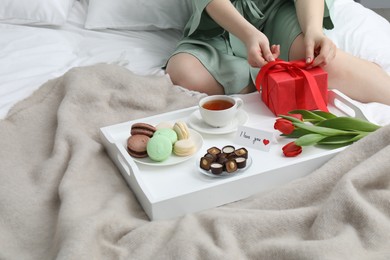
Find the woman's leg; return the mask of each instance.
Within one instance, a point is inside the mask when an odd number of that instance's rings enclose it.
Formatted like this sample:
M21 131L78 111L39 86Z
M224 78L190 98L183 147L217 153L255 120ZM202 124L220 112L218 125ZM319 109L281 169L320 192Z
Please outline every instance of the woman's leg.
M224 94L224 89L221 84L219 84L198 59L192 55L187 53L178 53L171 57L167 65L166 69L166 73L168 73L173 83L188 89L208 94L209 95ZM252 92L256 90L254 84L250 82L249 86L244 86L240 93L243 94Z
M381 67L376 64L366 60L361 59L338 49L334 60L323 68L328 72L329 82L329 87L337 89L353 99L362 102L378 102L390 105L390 75L385 72ZM300 59L305 58L303 36L299 35L290 48L289 57L290 60Z
M224 89L214 78L206 69L198 59L192 55L187 53L178 53L171 57L167 65L166 70L174 84L181 86L190 90L199 91L197 92L205 93L209 95L224 94Z

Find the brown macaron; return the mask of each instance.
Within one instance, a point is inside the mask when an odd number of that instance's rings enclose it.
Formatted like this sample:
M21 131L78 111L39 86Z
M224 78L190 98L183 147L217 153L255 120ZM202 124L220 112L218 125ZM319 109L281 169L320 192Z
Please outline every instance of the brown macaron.
M127 147L128 153L132 156L136 158L144 158L148 156L147 151L147 144L150 138L149 136L145 135L136 134L129 137L127 141Z
M145 123L136 123L131 126L131 135L145 135L149 137L152 137L155 131L156 131L156 127L155 127L152 125Z

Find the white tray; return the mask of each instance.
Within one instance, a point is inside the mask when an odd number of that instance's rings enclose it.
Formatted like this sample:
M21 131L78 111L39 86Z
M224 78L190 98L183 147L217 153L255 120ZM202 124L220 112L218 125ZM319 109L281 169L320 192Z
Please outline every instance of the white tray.
M126 181L138 199L140 203L151 220L166 219L219 206L228 203L240 200L311 173L344 148L329 150L313 147L305 147L302 153L298 157L288 158L283 156L281 148L292 139L278 138L279 143L273 144L269 152L247 148L252 159L252 165L244 172L228 178L212 178L199 173L197 166L201 157L205 154L207 149L212 146L221 147L228 144L232 144L238 148L242 146L234 143L235 133L218 135L202 134L204 140L203 146L194 157L179 164L168 166L153 166L136 163L128 153L126 149L126 141L129 136L131 125L136 122L145 122L155 125L163 121L187 120L190 114L197 110L197 106L185 109L171 112L105 127L101 128L101 136L105 146L111 158L120 170ZM244 108L250 117L245 126L256 127L266 130L274 130L277 137L279 134L272 128L276 118L262 102L258 93L240 96L244 101ZM337 93L331 91L329 106L330 111L338 115L343 115L346 111L342 111L335 107L334 100L339 97ZM348 108L358 114L359 112L352 104L348 104ZM344 104L349 100L341 99Z

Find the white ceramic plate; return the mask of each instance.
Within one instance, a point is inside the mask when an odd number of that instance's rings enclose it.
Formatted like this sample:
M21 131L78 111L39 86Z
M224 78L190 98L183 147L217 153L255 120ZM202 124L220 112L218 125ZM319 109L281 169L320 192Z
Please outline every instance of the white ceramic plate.
M190 116L187 123L192 128L199 132L209 134L224 134L231 133L237 130L238 126L243 125L248 121L248 114L242 109L240 109L237 113L236 117L226 126L217 128L211 126L204 122L202 118L201 117L199 110L194 111Z
M199 172L209 177L218 178L223 178L236 176L236 175L246 171L251 165L252 163L252 159L249 155L248 157L246 167L239 169L238 168L235 172L229 173L225 171L218 175L211 173L211 171L207 171L199 167L200 158L197 162L197 167Z
M146 165L155 166L165 166L178 164L183 162L193 157L199 150L202 147L203 143L203 139L201 135L193 129L189 129L190 133L190 138L192 138L193 139L196 146L196 150L193 155L182 157L183 156L178 156L172 153L172 155L166 160L161 162L157 162L152 160L148 157L144 158L138 158L132 157L135 162Z

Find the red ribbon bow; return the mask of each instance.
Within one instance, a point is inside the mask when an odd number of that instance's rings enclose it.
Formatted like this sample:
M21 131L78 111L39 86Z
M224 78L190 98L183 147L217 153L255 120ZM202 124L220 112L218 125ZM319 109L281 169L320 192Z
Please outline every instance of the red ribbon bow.
M321 93L316 80L313 75L309 73L306 69L306 65L305 61L301 60L287 62L282 60L277 60L268 63L262 67L256 78L256 88L260 93L260 86L263 85L266 78L267 73L271 72L285 71L293 77L301 76L306 82L305 86L308 86L308 88L318 109L328 112L327 104L322 97ZM268 93L262 92L262 99L268 106L269 102L269 94L270 90L268 88Z

